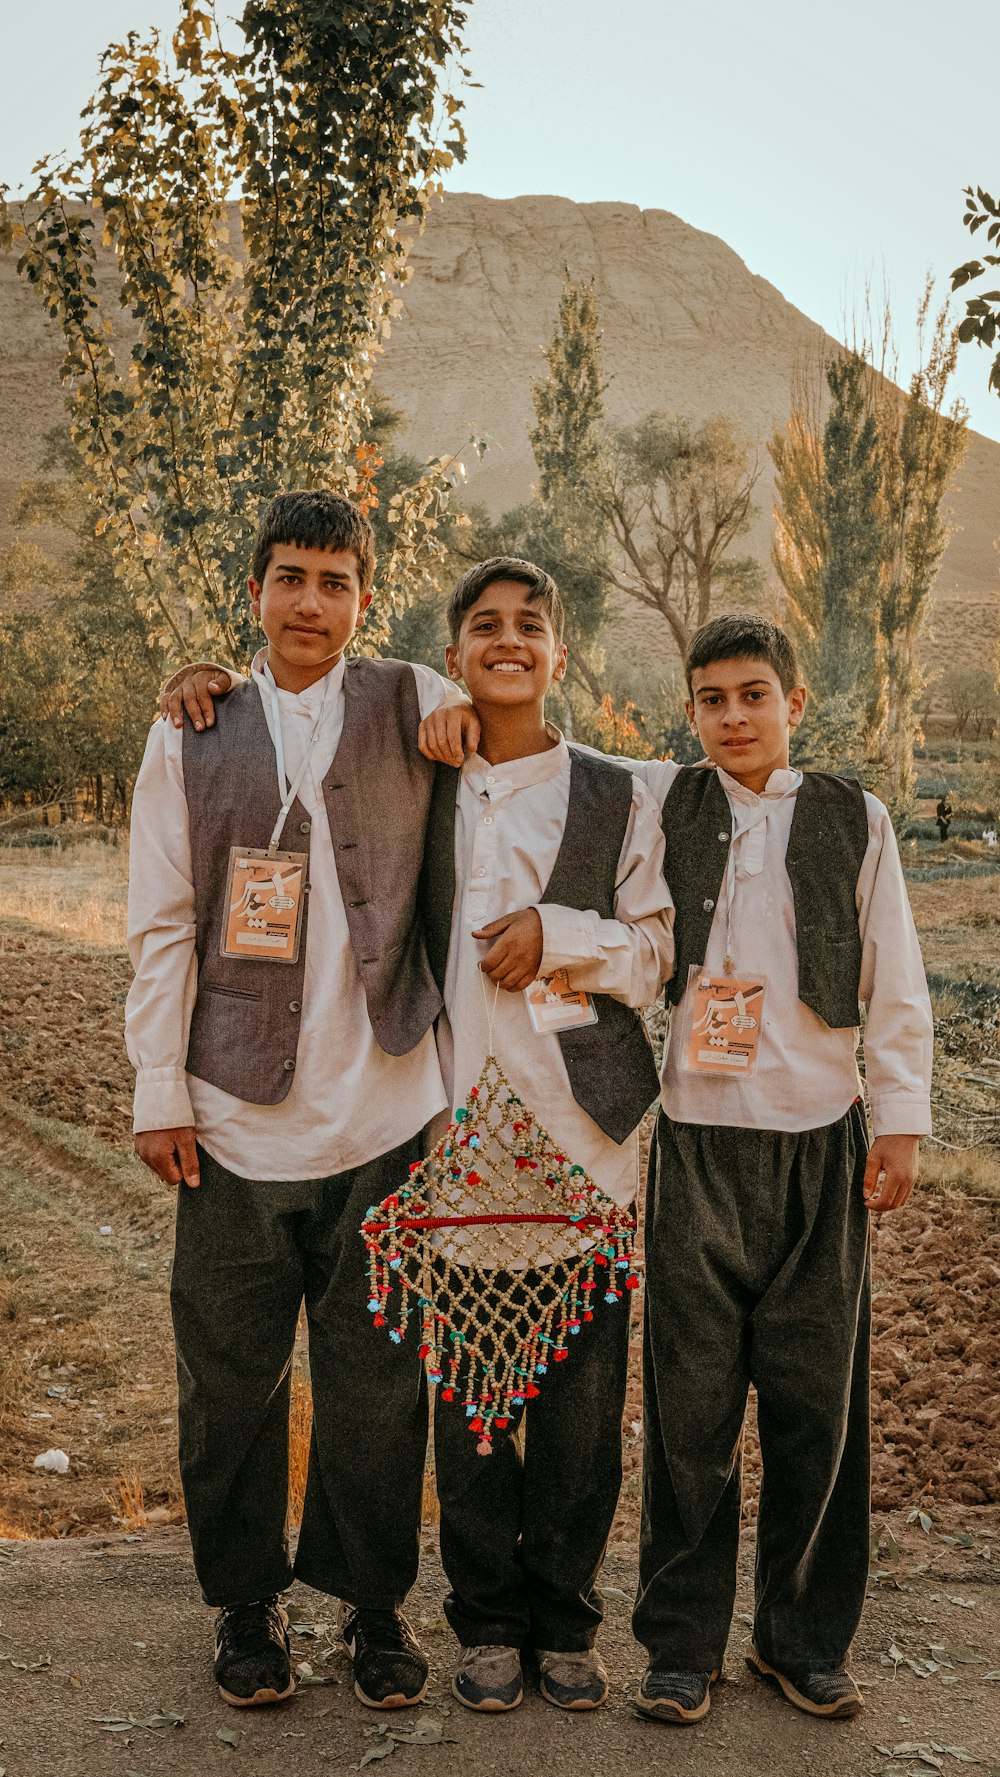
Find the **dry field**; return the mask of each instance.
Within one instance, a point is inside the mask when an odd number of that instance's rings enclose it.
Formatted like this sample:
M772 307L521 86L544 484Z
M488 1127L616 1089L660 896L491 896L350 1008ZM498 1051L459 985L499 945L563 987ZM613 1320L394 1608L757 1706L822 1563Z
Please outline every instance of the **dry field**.
M127 1531L181 1517L175 1462L174 1382L166 1295L172 1198L130 1155L130 1072L119 1035L130 970L124 952L125 858L119 849L91 841L58 851L0 848L0 1536L68 1535L118 1525ZM1000 874L912 884L911 893L939 1015L937 1115L947 1145L925 1148L923 1189L911 1207L877 1229L874 1390L875 1510L973 1507L1000 1502L1000 1335L994 1306L1000 1281L1000 1073L996 1018L1000 980ZM620 1546L635 1538L641 1458L639 1339L625 1424L625 1484L615 1535ZM755 1511L760 1459L751 1422L747 1435L748 1516ZM71 1463L66 1476L39 1473L32 1461L50 1447L66 1450Z

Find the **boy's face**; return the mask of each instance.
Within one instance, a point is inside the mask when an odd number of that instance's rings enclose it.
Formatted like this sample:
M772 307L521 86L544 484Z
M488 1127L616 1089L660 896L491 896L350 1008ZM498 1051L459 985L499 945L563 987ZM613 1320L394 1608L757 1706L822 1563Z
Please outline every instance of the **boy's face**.
M684 707L708 758L750 789L760 794L772 771L789 767L789 731L800 724L805 710L806 690L798 685L785 694L774 668L756 657L713 662L692 672L692 696Z
M539 604L528 601L528 587L520 581L499 580L490 584L463 617L458 642L446 648L446 662L450 678L463 681L476 708L520 709L533 704L541 711L545 694L553 682L562 679L566 671L567 653L565 645L557 641L549 618Z
M340 658L372 596L362 594L357 558L351 549L330 550L277 543L273 550L261 585L251 577L248 582L253 610L268 640L268 662L277 683L285 689L301 690L324 674Z

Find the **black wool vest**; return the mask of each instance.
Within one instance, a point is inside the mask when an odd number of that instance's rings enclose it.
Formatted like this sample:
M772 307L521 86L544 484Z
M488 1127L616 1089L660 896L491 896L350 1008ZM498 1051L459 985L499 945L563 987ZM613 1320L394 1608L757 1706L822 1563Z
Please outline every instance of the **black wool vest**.
M345 726L323 790L348 928L375 1038L386 1054L401 1055L415 1047L435 1019L443 1004L429 967L416 903L434 769L415 746L420 717L415 678L405 662L356 658L345 665ZM186 723L182 742L195 894L198 989L191 1025L186 1070L248 1103L275 1104L287 1097L294 1073L302 1005L308 925L307 895L298 958L293 966L220 955L230 846L266 848L280 807L274 751L258 689L253 682L241 684L216 704L216 725L199 735ZM311 819L297 797L286 820L279 849L310 852Z
M856 907L856 887L870 838L863 790L856 781L818 772L806 772L797 794L785 862L794 900L800 999L833 1029L857 1026L862 949ZM675 905L676 968L666 990L667 1002L679 1003L687 986L689 966L703 964L715 909L724 880L733 823L728 801L715 769L681 768L664 802L665 872Z
M566 826L550 879L540 899L542 903L596 911L601 918L614 918L616 872L631 810L632 780L629 771L571 749L570 792ZM593 995L598 1023L557 1033L574 1098L606 1135L619 1144L631 1134L659 1092L659 1079L652 1048L640 1014L609 995ZM452 767L438 766L428 822L426 858L421 893L430 964L439 989L444 986L456 889L455 864L456 801L460 772ZM545 1106L538 1107L544 1124Z

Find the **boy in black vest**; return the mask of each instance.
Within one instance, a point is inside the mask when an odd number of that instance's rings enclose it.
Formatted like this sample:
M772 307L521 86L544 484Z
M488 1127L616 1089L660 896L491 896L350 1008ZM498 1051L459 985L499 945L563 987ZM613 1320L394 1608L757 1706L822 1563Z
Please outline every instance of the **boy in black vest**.
M460 769L439 765L428 825L425 920L432 966L445 1001L437 1035L449 1100L455 1110L466 1103L491 1045L514 1091L533 1107L553 1138L620 1206L632 1205L637 1186L637 1125L657 1091L656 1068L637 1007L652 1002L672 963L670 897L664 880L658 803L643 785L612 764L569 747L544 718L545 694L566 668L561 601L551 578L528 562L501 558L475 566L461 579L449 605L448 673L466 684L482 729L479 744ZM628 1350L628 1296L610 1307L600 1294L564 1365L550 1365L537 1397L494 1436L492 1455L479 1455L460 1403L437 1400L435 1429L442 1557L450 1587L444 1609L463 1649L453 1688L466 1708L492 1712L513 1709L522 1699L522 1651L538 1664L542 1697L568 1710L597 1707L607 1695L607 1675L593 1645L602 1614L595 1584L617 1501L621 1478L621 1428ZM537 1034L523 990L563 970L571 988L593 996L597 1023ZM514 1436L523 1411L523 1450Z
M650 1174L646 1237L647 1289L644 1354L645 1460L637 1637L650 1651L637 1706L652 1719L685 1724L704 1717L721 1667L733 1609L741 1504L740 1450L748 1387L755 1385L764 1473L758 1520L754 1633L748 1664L796 1706L819 1717L844 1718L863 1706L845 1663L865 1597L869 1531L869 1217L905 1204L917 1177L919 1137L930 1132L931 1015L921 959L888 813L850 779L789 769L789 735L802 719L805 697L791 644L779 628L754 616L727 616L699 629L687 654L688 715L713 770L652 763L640 769L664 796L665 870L675 903L677 967L667 995L673 1007ZM859 1001L866 1006L865 1062L875 1138L869 1150L855 1054Z
M373 1707L409 1706L423 1695L429 1668L399 1607L417 1571L427 1403L415 1356L373 1339L363 1308L367 1279L358 1227L367 1207L401 1181L419 1154L421 1129L446 1104L432 1027L441 1004L415 911L433 769L415 747L420 718L457 693L427 668L343 656L370 598L375 560L372 528L355 506L324 492L281 495L263 514L248 587L268 648L202 729L155 724L133 801L129 941L136 973L126 1012L128 1052L136 1068L136 1151L179 1195L171 1298L178 1357L181 1468L195 1563L206 1601L218 1608L215 1676L225 1699L236 1706L277 1701L294 1690L281 1592L292 1576L286 1532L290 1369L300 1303L307 1309L314 1416L296 1576L346 1602L340 1617L360 1699Z

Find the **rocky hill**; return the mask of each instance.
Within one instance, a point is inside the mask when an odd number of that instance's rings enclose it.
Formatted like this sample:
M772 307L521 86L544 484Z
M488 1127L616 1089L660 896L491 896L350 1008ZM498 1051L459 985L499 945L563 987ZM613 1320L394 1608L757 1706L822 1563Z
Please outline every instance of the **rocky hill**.
M534 470L525 426L531 417L530 381L544 367L539 350L551 332L566 268L575 277L595 277L602 317L610 415L622 422L654 409L702 416L726 410L759 444L763 472L758 488L759 514L748 546L769 565L772 486L765 439L787 415L794 372L815 363L825 341L822 331L724 244L666 212L613 203L581 205L556 197L529 196L503 201L451 193L434 210L412 253L413 277L377 378L382 390L405 417L403 441L422 456L460 449L473 430L488 435L492 445L481 466L470 453L468 496L499 512L526 497ZM980 657L996 622L999 562L993 542L1000 529L1000 446L975 434L952 504L955 529L939 576L931 651L934 659ZM19 283L10 257L0 260L0 525L9 511L18 483L37 463L43 434L60 416L59 341L32 293ZM666 645L662 627L640 613L620 635ZM112 284L115 267L105 259L99 281Z

